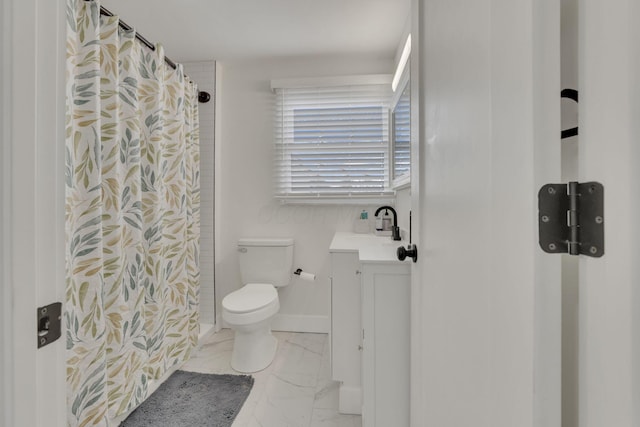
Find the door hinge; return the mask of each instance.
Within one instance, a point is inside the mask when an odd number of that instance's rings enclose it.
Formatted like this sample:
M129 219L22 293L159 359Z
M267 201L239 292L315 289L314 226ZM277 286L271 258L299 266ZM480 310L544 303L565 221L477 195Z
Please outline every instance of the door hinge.
M580 183L576 182L570 182L566 184L548 184L543 186L538 193L539 244L544 251L550 253L567 253L571 255L584 255L592 257L600 257L604 255L604 189L603 185L597 182Z
M38 348L45 346L57 340L61 335L62 303L58 302L46 306L37 308L37 338Z

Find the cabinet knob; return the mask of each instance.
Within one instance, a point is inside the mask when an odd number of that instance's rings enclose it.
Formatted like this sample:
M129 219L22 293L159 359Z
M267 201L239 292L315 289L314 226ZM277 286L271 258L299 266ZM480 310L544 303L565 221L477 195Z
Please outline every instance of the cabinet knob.
M360 270L356 270L355 273L356 275L360 275L361 273L361 271Z

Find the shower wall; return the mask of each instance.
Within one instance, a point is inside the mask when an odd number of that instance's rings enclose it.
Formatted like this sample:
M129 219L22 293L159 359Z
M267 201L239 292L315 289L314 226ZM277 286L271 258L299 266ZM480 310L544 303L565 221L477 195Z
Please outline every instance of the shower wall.
M198 84L199 90L208 92L211 96L211 100L207 103L199 103L200 124L200 155L201 163L200 168L201 174L200 178L201 196L201 223L200 228L201 232L200 247L200 279L201 283L200 294L200 324L215 324L214 262L214 162L215 104L214 100L215 86L215 61L183 63L185 73Z

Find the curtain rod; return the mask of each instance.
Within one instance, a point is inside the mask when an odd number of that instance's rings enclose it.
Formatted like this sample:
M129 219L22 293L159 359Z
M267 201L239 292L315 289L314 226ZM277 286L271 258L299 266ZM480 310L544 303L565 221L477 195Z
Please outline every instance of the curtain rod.
M147 47L153 51L157 50L156 49L155 45L150 42L143 36L136 31L135 37ZM100 14L106 16L111 17L115 15L103 6L100 6ZM135 30L133 28L123 21L124 20L119 19L119 26L127 31ZM177 64L165 55L164 59L167 64L173 69L177 69Z
M155 45L150 42L144 37L136 31L135 36L140 42L153 51L157 50L156 49ZM203 91L198 91L198 101L202 103L207 103L210 99L210 93ZM118 19L118 25L126 31L130 31L134 29L123 21L124 20ZM100 6L100 14L106 16L111 17L115 15L103 6ZM177 69L177 64L165 55L164 59L167 64L173 69ZM87 1L92 1L90 0L84 0Z

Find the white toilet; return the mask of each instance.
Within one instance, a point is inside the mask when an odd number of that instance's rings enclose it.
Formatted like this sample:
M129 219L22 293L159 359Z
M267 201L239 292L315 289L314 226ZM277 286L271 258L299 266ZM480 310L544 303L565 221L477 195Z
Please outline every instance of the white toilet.
M279 300L276 288L287 286L291 281L293 262L293 239L285 238L266 239L262 238L248 238L238 240L238 246L240 270L243 287L225 296L222 302L222 316L227 325L235 330L235 339L231 362L232 368L239 372L248 373L260 371L270 365L274 358L277 347L277 340L271 333L271 320L279 309Z

